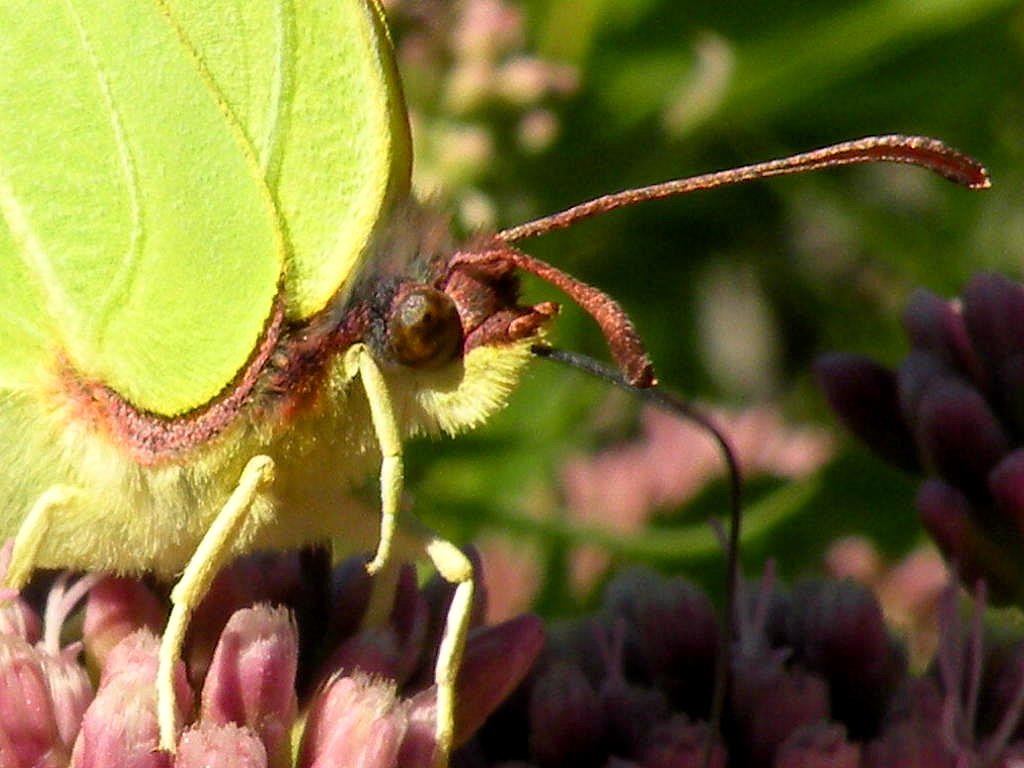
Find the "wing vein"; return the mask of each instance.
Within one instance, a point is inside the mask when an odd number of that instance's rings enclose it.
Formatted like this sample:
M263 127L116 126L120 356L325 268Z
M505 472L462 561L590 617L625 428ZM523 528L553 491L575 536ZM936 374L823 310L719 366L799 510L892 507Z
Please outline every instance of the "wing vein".
M51 305L62 305L65 297L60 282L57 278L53 264L33 228L28 215L11 187L3 168L0 166L0 214L6 223L15 246L15 252L28 269L28 273L38 278ZM28 329L29 325L20 322L21 327Z
M143 247L144 232L140 191L141 187L136 162L132 153L126 130L112 90L110 80L98 57L82 18L75 8L73 0L65 0L66 7L75 24L83 47L92 65L100 91L106 103L119 161L124 175L129 207L131 225L130 238L126 253L119 259L119 267L101 301L101 307L96 314L98 322L94 329L97 341L102 348L105 333L111 319L110 309L126 295L134 281Z
M280 175L288 98L290 74L290 47L293 43L291 27L294 23L294 13L288 0L281 0L275 4L276 38L275 64L268 104L267 131L266 142L260 154L260 164L265 176L267 185L276 198Z

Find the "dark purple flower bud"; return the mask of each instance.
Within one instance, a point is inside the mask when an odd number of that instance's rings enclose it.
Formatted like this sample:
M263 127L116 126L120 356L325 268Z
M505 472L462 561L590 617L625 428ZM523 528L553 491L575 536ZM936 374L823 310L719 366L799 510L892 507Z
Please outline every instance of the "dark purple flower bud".
M981 710L977 720L981 737L989 737L994 729L1006 719L1008 715L1013 716L1015 707L1020 707L1020 698L1024 684L1024 641L1019 641L1010 646L1000 648L990 653L985 665L985 681L983 685L984 696L981 701ZM1024 739L1024 721L1018 713L1016 727L1012 728L1007 736L1008 740Z
M937 679L933 676L906 678L891 699L885 720L885 727L904 722L929 723L937 723L941 721L944 701Z
M979 515L964 495L957 489L940 480L931 479L924 482L919 488L915 502L924 526L946 558L956 566L962 581L969 584L983 578L987 583L993 598L1004 601L1024 596L1024 565L1018 557L1010 556L994 541L987 536L976 521Z
M83 629L83 640L87 653L97 666L102 667L110 650L126 637L139 629L145 628L154 633L160 633L166 621L166 611L164 605L150 589L140 580L127 578L107 577L92 587L86 602Z
M774 768L860 768L860 746L847 741L845 730L841 725L823 722L819 722L798 728L780 747L775 759Z
M1024 537L1024 449L1017 449L1001 461L989 475L989 487L997 508L1004 520L1011 522L1019 535Z
M60 735L49 684L38 651L21 638L13 635L2 635L0 639L0 735L0 756L5 766L61 766L67 763L69 748Z
M236 611L229 620L220 638L202 691L200 716L203 721L218 725L233 723L246 726L262 740L270 766L290 766L289 734L297 713L295 678L298 660L298 640L296 628L287 609L262 606Z
M777 749L797 728L829 717L829 693L827 683L818 675L799 668L784 669L773 656L766 654L761 656L747 656L737 660L733 667L733 702L732 711L735 730L733 742L745 757L741 764L753 766L771 766Z
M613 755L605 762L603 768L644 768L639 763L621 758Z
M980 273L972 277L962 292L964 320L974 346L987 364L994 369L1011 353L1024 351L1024 286L998 274Z
M399 751L408 725L407 707L398 699L393 683L360 675L337 677L316 695L310 706L297 762L297 768L329 768L340 765L370 768L396 768Z
M1024 764L1024 742L1019 742L1009 745L998 751L992 756L990 764L999 768L1016 768Z
M631 684L622 679L606 682L599 693L604 720L607 726L608 749L617 754L637 754L646 742L646 737L653 727L667 717L670 710L666 697L658 690Z
M584 768L596 768L602 764L605 753L605 724L601 706L597 693L579 668L570 662L556 662L537 679L531 692L529 711L530 728L529 747L532 759L542 768L563 766L570 764Z
M625 569L614 576L605 589L599 617L572 624L573 638L563 631L563 639L569 641L562 655L577 662L595 684L599 684L606 672L607 663L602 654L602 643L609 632L622 632L618 663L627 679L642 682L652 682L651 671L638 631L638 618L643 612L642 604L647 595L659 588L665 577L646 567L638 566Z
M823 676L828 682L833 718L846 724L855 737L873 732L884 713L885 704L905 671L905 659L894 651L879 604L869 589L854 582L815 581L802 583L793 589L788 633L798 662Z
M919 419L920 403L935 380L956 376L936 356L923 350L912 349L899 365L896 374L896 385L900 412L913 441Z
M992 395L999 411L1012 426L1014 433L1018 436L1024 433L1024 353L1016 352L1004 358L995 374Z
M933 723L927 725L909 721L905 721L889 727L877 738L869 743L864 751L862 768L905 768L909 766L918 766L932 768L956 768L961 765L956 755L946 744L939 728Z
M544 645L543 622L536 616L526 614L497 625L474 630L468 638L457 681L455 747L468 740L526 676Z
M445 629L448 611L456 586L443 579L440 575L435 574L422 589L421 594L427 603L429 619L424 644L425 652L422 657L418 669L409 682L412 687L425 687L433 683L433 671L439 645ZM479 552L472 547L467 547L464 552L471 562L476 579L470 618L470 627L474 628L483 624L487 608L487 598L484 581L480 576L482 569Z
M903 317L903 325L914 347L925 350L939 357L946 366L965 375L983 389L986 385L986 378L980 361L972 345L960 307L959 302L946 300L925 289L916 289L909 299Z
M607 731L606 743L613 754L628 755L637 755L650 729L669 715L670 707L664 694L655 688L632 684L626 678L622 664L622 650L625 633L625 622L620 619L608 635L602 655L606 658L607 673L600 687L599 695Z
M684 715L674 715L671 719L655 727L649 735L640 761L644 768L726 768L726 751L716 737L712 743L709 759L705 760L710 732L706 723L693 723Z
M830 405L846 426L880 457L907 471L915 472L920 469L913 438L901 411L896 377L893 372L865 357L856 355L835 353L821 357L815 363L815 373L818 383Z
M915 433L924 461L942 477L954 485L965 488L969 493L985 490L987 475L1009 450L1008 440L1002 428L981 394L961 380L950 377L932 380L921 400Z
M437 703L436 686L431 686L413 696L408 702L407 714L408 723L398 756L398 765L402 768L433 768L437 765L436 715Z
M183 733L178 743L173 768L267 768L268 762L266 753L263 743L258 736L248 729L233 724L217 725L204 723Z
M158 750L159 730L156 712L156 674L159 643L157 638L144 629L129 636L109 652L96 696L86 711L74 748L71 765L75 768L169 768L172 763L170 754ZM183 666L177 668L177 697L179 722L191 707L191 694L188 689Z
M684 579L662 579L642 597L637 600L635 619L639 645L652 679L675 706L692 715L699 716L705 715L710 701L719 643L719 632L716 614L710 600L704 592Z
M318 671L318 679L324 681L339 673L345 674L358 671L368 675L390 679L398 683L405 683L400 673L404 669L408 674L408 665L404 663L410 655L421 650L419 646L412 648L404 647L394 628L389 626L379 626L365 628L346 640L336 649Z
M350 672L355 670L393 680L401 687L407 682L424 655L424 644L429 619L427 603L418 590L414 568L403 566L396 586L394 600L389 622L384 625L366 627L342 642L321 667L319 674L321 682L337 672Z
M332 571L330 592L331 596L330 615L327 621L326 642L332 647L357 632L361 624L369 603L373 586L373 577L366 571L366 560L361 556L346 559Z
M260 603L294 605L303 591L300 552L258 553L237 559L216 576L207 595L198 606L190 622L186 654L189 680L198 688L204 679L217 643L228 619L238 610Z

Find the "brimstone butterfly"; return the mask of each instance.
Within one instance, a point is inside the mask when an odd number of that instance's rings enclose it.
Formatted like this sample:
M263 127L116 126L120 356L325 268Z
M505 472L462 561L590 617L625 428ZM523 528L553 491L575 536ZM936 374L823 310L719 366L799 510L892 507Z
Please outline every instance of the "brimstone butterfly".
M846 163L885 160L921 164L972 187L986 184L981 167L934 141L902 137L871 138L768 164L617 194L456 248L447 240L441 220L409 198L411 138L382 12L374 0L318 0L290 5L169 0L110 5L92 0L36 0L0 9L0 270L0 533L17 537L7 581L20 586L35 567L62 567L177 577L157 682L162 746L172 750L177 736L171 676L192 611L218 569L234 556L261 548L291 548L329 540L339 549L376 549L372 571L393 560L428 555L446 579L458 584L437 665L439 758L452 746L453 690L473 589L472 568L455 546L399 516L403 441L415 432L458 432L481 423L503 405L557 307L520 304L515 271L526 269L559 287L597 319L620 366L633 385L650 386L654 376L633 327L613 300L513 248L512 243L626 204L749 179ZM352 485L379 470L382 520L346 511Z

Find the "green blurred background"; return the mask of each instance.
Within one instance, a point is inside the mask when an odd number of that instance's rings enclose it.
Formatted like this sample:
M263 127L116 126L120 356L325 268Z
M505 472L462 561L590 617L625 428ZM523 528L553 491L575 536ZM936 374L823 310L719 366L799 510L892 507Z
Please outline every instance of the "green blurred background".
M914 168L880 166L822 172L637 206L525 244L530 252L613 294L634 318L666 386L699 402L738 408L764 403L776 404L794 424L819 424L839 437L835 457L819 473L795 481L760 477L748 483L748 532L743 553L749 569L773 556L787 578L818 571L829 540L862 531L893 557L922 540L912 504L915 483L881 465L836 429L812 380L811 362L825 350L855 350L895 364L906 349L899 319L907 293L921 285L951 296L976 269L998 270L1018 277L1024 255L1024 7L1004 0L923 0L705 3L674 0L528 0L520 4L402 0L389 4L417 133L420 184L451 205L466 230L479 223L506 226L613 190L754 162L871 134L908 133L933 135L984 161L993 176L993 190L973 194ZM409 449L410 499L421 518L464 543L501 531L536 555L541 611L564 614L585 608L594 597L572 593L564 579L571 550L583 541L606 546L616 564L648 561L668 572L685 573L717 591L722 581L721 558L705 519L725 511L727 495L720 479L679 509L663 509L646 530L624 535L569 520L560 476L566 460L638 438L638 407L574 372L538 361L505 412L485 428L454 441L416 441ZM574 86L501 96L491 81L471 87L473 57L491 60L475 76L486 81L511 60L540 61L571 77ZM487 6L512 13L521 23L516 40L495 51L466 44L466 15ZM566 307L554 331L557 345L608 359L600 334L583 314ZM536 120L543 140L524 141L525 118ZM529 298L558 298L550 290L530 282Z

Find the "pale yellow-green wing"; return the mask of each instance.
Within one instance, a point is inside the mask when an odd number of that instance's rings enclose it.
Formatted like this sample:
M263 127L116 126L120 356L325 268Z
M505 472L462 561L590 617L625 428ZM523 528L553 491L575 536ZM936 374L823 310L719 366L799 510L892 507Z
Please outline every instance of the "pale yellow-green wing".
M203 405L227 386L252 353L280 286L291 318L308 318L350 285L388 203L407 191L410 168L408 125L388 39L377 4L361 0L295 3L151 2L113 5L95 0L5 3L0 10L0 111L0 271L0 388L29 389L60 354L79 372L118 391L139 407L169 417Z
M390 42L378 5L364 0L303 0L299 2L225 2L221 0L167 0L168 8L250 140L285 221L290 253L286 268L286 299L289 316L303 319L321 310L332 297L349 287L362 262L370 236L386 212L388 203L407 194L411 169L411 146L408 123Z
M96 0L35 0L0 4L0 294L0 387L26 389L37 383L40 371L62 356L82 375L109 385L139 407L167 416L186 411L214 398L247 360L271 309L285 258L277 214L245 135L204 79L195 59L160 6L149 3L109 3Z

